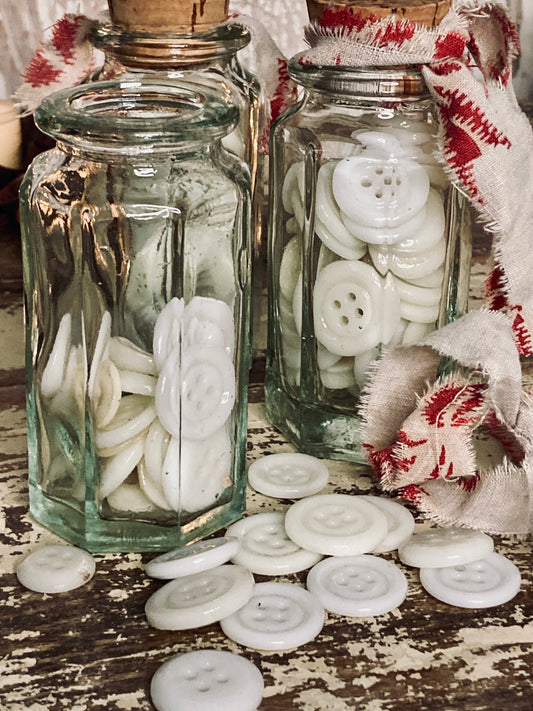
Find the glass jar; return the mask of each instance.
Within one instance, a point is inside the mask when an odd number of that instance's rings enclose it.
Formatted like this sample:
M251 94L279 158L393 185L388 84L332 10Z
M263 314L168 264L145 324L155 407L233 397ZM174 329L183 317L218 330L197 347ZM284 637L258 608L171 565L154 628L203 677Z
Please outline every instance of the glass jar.
M265 395L268 419L299 449L315 456L367 462L359 437L360 421L358 406L373 362L384 348L411 343L462 314L467 306L471 241L470 234L471 212L466 197L450 183L435 157L437 127L425 83L417 68L358 69L300 63L297 56L290 61L289 74L305 90L299 104L281 116L271 132L271 202L269 237L269 321Z
M247 384L251 355L249 342L250 180L247 166L222 148L221 141L238 122L238 109L195 84L125 81L87 84L51 95L35 113L39 129L57 140L57 147L36 157L21 187L21 215L24 263L30 508L36 519L69 541L94 551L134 551L167 550L214 532L240 517L245 507Z
M240 64L238 53L250 44L250 31L242 25L235 23L222 23L187 31L141 31L132 26L123 27L116 22L100 21L93 24L90 35L93 45L104 53L104 63L92 76L96 81L121 77L137 78L144 76L163 77L171 82L185 80L220 91L225 98L239 107L240 116L238 124L223 140L224 147L244 160L249 166L252 180L253 218L252 256L253 266L252 292L254 344L260 349L261 316L265 309L263 304L264 268L266 245L263 235L264 214L266 204L264 167L259 154L259 140L265 124L265 100L258 80Z

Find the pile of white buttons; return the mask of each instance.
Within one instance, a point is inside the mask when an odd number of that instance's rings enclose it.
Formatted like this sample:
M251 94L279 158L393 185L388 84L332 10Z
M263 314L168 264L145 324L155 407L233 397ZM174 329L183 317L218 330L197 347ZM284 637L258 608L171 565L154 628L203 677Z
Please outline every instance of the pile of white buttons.
M313 321L318 345L317 358L324 387L334 389L345 388L356 393L364 385L368 364L378 356L380 345L412 344L434 329L439 315L446 252L445 217L442 192L446 179L432 154L433 138L428 125L420 123L405 129L399 127L355 132L358 145L353 148L355 155L326 161L319 168L316 186L314 229L321 242L313 291ZM301 237L304 227L305 172L303 162L297 162L287 170L282 191L283 208L288 215L284 228L289 239L283 251L279 277L279 321L285 366L290 380L298 381L302 324L302 272Z
M86 390L91 407L96 451L101 460L100 498L116 509L128 511L177 510L192 512L204 510L216 502L231 479L232 448L228 422L235 402L236 386L233 361L235 344L233 315L228 305L217 299L195 296L185 305L183 299L173 298L158 315L153 333L153 353L146 352L125 337L111 336L112 318L109 312L103 313L87 377L86 357L81 346L71 346L71 315L67 313L61 319L52 349L41 377L41 393L54 413L70 419L72 398L77 399L82 413Z
M311 642L322 630L326 611L355 618L385 614L402 604L407 594L407 579L398 566L376 554L397 550L401 563L420 568L420 583L434 597L449 604L467 608L487 608L513 599L520 587L520 573L512 562L493 551L493 539L482 532L455 528L431 528L414 534L414 518L405 507L389 499L367 495L319 494L328 482L328 471L324 462L300 453L279 453L256 460L249 468L249 483L262 494L297 499L284 513L275 511L249 515L227 528L226 536L205 540L158 556L145 565L148 576L169 581L149 597L144 610L150 625L165 630L191 629L219 622L223 632L232 640L251 649L283 651ZM260 704L264 684L259 670L249 661L228 651L200 650L171 658L160 667L152 679L151 692L157 711L207 710L252 711ZM70 546L46 546L30 554L16 569L21 584L40 592L62 592L79 586L95 573L91 555ZM300 572L309 569L305 586L284 582L255 582L253 573L270 576Z

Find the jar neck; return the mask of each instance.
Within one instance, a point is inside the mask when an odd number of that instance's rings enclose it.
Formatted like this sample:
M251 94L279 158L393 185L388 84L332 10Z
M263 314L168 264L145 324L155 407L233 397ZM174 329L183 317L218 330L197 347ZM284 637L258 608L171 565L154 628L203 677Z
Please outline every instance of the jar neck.
M289 62L289 74L293 80L320 100L319 96L346 103L363 101L369 104L386 102L392 104L416 103L430 100L430 95L420 68L415 66L395 67L373 67L357 68L344 66L307 64L299 62L299 54Z
M187 33L148 33L127 31L108 23L94 23L91 32L91 41L96 48L104 52L109 60L133 68L158 70L216 64L220 66L228 64L235 56L238 51L250 43L250 31L243 26L236 24L221 24L206 30Z

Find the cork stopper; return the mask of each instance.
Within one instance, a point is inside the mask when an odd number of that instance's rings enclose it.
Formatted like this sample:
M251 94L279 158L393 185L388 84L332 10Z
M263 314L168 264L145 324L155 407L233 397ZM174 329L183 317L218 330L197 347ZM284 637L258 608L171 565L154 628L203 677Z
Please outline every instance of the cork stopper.
M108 0L110 15L113 24L131 32L152 33L183 33L207 30L227 19L229 0Z
M318 22L326 8L337 10L349 8L352 14L363 18L372 16L382 18L393 15L399 20L408 20L431 27L438 25L451 8L452 0L307 0L309 19Z

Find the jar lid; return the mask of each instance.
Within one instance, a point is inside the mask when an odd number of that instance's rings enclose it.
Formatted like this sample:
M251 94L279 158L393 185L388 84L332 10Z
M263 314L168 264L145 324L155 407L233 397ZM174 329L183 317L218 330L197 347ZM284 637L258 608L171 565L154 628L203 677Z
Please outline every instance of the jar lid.
M41 131L57 140L80 150L96 151L100 154L123 154L140 157L159 152L175 151L180 144L204 145L223 138L236 126L239 115L238 108L224 99L221 93L196 83L183 81L132 80L94 82L58 91L45 98L35 113L35 122Z
M113 23L129 31L150 32L156 33L189 32L206 29L227 20L229 0L174 0L112 0L108 0L110 16Z
M394 16L399 20L408 20L431 27L438 25L451 8L452 0L307 0L308 13L311 21L319 21L325 9L336 10L349 8L351 14L364 18L372 16L380 19L389 16Z

